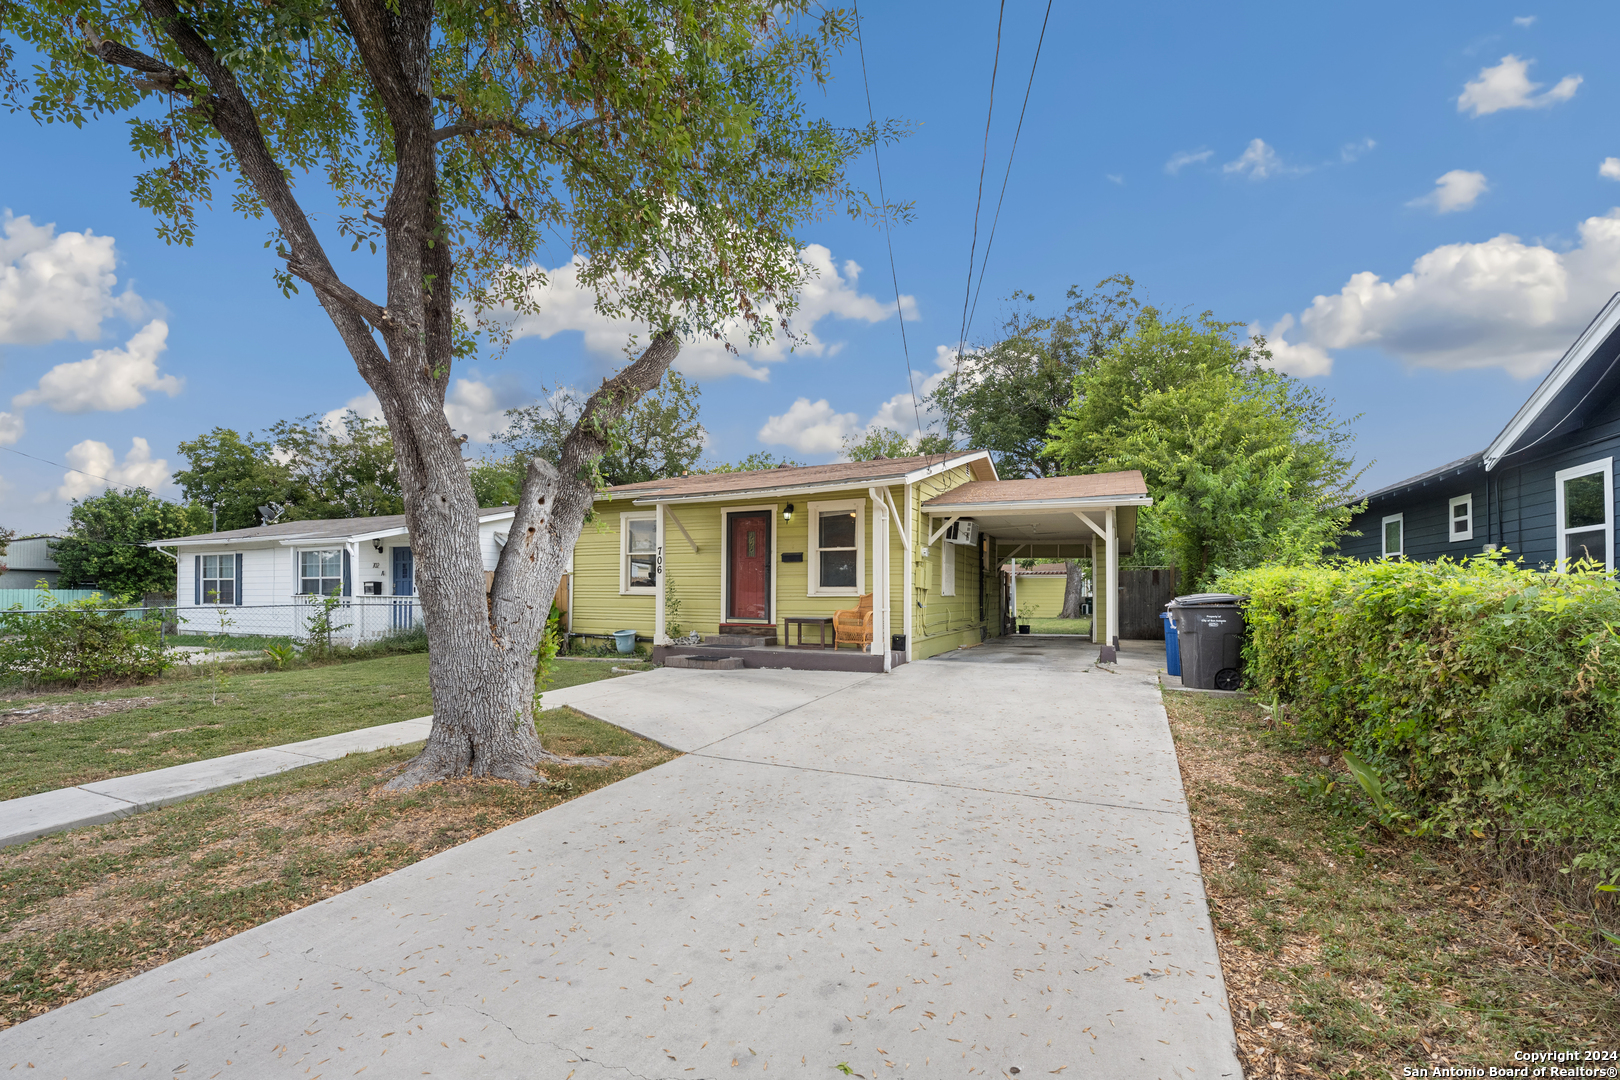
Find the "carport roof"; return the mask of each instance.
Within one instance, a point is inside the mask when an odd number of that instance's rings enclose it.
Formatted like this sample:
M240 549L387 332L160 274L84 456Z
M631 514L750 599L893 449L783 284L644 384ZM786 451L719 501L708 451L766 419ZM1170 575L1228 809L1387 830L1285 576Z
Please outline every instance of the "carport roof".
M1063 506L1072 503L1076 509L1112 505L1151 505L1142 473L1135 470L1117 472L1031 479L975 481L964 484L926 501L923 505L924 511L937 513L947 510L953 513L965 513L971 508L1005 509L1014 504Z

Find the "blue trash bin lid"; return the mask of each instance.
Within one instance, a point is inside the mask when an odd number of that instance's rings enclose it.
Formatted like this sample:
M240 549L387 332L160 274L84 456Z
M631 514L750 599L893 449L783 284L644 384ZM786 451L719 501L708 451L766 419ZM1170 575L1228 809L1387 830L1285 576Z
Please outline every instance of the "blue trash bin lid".
M1242 603L1250 598L1245 595L1222 593L1205 593L1178 596L1165 607L1189 607L1211 605L1232 605Z

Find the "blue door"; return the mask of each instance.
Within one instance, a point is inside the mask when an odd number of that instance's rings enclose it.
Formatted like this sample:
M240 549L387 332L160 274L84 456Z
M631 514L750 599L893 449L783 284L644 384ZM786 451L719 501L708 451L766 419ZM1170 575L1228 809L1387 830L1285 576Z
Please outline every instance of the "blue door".
M413 625L415 619L414 600L408 599L414 595L414 567L412 550L408 547L393 547L392 554L393 595L399 599L394 600L391 623L393 629L406 629Z

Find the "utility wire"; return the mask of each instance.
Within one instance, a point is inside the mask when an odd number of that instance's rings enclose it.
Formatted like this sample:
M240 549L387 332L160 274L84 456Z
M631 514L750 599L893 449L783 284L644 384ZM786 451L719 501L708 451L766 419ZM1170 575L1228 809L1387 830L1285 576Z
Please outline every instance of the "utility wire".
M130 486L122 482L94 474L81 469L74 468L28 454L6 446L0 446L0 450L2 450L49 465L96 479L102 480L117 487L125 487Z
M908 379L908 391L912 400L919 442L923 434L917 397L917 387L910 359L900 291L898 285L889 216L889 210L884 189L875 119L864 56L864 45L861 32L861 23L857 0L853 6L863 82L869 115L874 135L873 151L883 217L883 225L891 272L891 280L896 296L896 306Z
M986 251L980 264L978 283L974 290L972 306L967 316L962 337L966 338L974 317L998 223L1022 126L1027 108L1052 6L1051 0L1048 0L1046 9L1014 137L1010 151L996 210L987 242Z
M968 272L965 289L961 328L956 359L954 381L959 387L960 377L960 366L967 329L969 306L973 291L974 266L977 256L976 246L980 211L982 205L983 183L987 167L988 143L993 115L994 95L997 76L1005 10L1005 0L1001 0L998 12L998 22L981 162L974 216ZM947 433L954 439L954 418L947 416Z

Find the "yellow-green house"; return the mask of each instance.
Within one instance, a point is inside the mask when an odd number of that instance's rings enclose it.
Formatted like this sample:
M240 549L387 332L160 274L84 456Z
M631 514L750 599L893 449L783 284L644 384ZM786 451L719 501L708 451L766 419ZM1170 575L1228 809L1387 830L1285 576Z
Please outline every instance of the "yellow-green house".
M1139 472L1001 482L986 451L965 452L746 472L687 475L610 488L601 493L573 551L568 600L570 633L602 636L629 629L654 644L657 658L691 647L671 640L689 635L754 634L778 638L777 649L745 650L749 666L844 667L883 670L1012 631L1003 564L1012 557L1095 558L1111 569L1134 535L1136 507L1150 503ZM856 608L868 593L874 617L872 643L858 652L783 649L803 636L808 644L832 632L818 623L840 610Z

